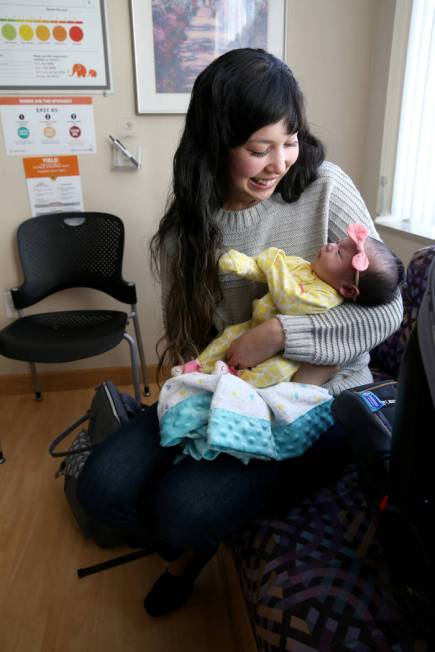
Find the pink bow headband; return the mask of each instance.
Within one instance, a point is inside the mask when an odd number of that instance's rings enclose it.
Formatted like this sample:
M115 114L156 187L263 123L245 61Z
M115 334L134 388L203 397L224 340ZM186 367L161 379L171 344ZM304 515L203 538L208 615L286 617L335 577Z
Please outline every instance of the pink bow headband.
M358 286L359 278L359 272L366 270L369 265L369 260L365 252L364 245L369 233L367 227L362 224L354 223L349 225L348 230L348 235L356 246L357 252L352 258L352 265L356 272L355 284Z

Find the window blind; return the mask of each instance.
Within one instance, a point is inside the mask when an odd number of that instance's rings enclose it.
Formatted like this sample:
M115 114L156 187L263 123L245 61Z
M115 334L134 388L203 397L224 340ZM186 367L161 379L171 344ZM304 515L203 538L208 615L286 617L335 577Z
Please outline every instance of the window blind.
M416 225L435 226L435 0L413 0L406 64L396 163L394 177L391 213L395 219L404 220Z

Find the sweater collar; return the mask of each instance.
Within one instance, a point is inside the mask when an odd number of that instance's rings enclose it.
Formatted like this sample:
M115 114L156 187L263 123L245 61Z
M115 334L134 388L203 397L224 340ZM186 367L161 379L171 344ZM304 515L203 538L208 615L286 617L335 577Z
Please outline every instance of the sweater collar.
M215 216L215 221L224 232L234 231L240 231L248 227L257 225L269 216L273 207L283 199L278 195L255 204L249 208L234 211L223 209L218 210Z

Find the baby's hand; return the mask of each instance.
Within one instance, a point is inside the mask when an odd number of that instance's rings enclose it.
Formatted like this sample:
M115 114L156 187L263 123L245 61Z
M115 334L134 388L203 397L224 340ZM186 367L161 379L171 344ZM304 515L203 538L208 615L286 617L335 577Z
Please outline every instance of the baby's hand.
M228 365L223 361L222 360L218 360L215 365L213 370L212 373L213 374L221 375L228 374L238 375L235 369L232 367Z
M266 283L266 278L263 273L259 268L254 257L250 257L242 253L235 250L230 250L219 258L219 267L221 271L230 272L240 277L260 282Z
M174 377L189 373L198 372L201 370L201 366L198 360L196 359L188 362L182 365L178 365L171 368L171 376Z

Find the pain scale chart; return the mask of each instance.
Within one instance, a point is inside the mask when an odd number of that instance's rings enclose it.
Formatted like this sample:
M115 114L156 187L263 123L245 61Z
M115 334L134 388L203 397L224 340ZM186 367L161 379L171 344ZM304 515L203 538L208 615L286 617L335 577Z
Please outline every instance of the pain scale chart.
M110 89L109 63L104 0L64 0L57 2L50 0L0 0L0 90L52 89L72 91L74 88L101 91Z

